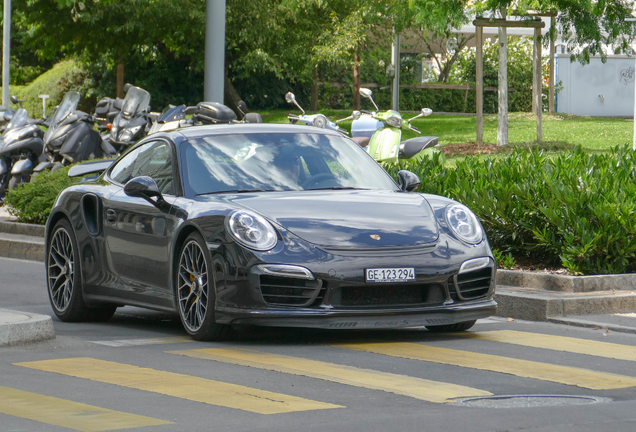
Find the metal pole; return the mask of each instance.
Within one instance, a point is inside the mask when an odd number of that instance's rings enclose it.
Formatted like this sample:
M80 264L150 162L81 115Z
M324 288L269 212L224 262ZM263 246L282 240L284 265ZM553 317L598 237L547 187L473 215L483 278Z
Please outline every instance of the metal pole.
M550 77L549 88L549 114L553 115L555 111L555 82L556 78L555 71L555 38L556 34L555 25L555 17L551 17L550 36L550 56L549 73Z
M392 48L392 64L395 70L395 74L393 79L392 94L392 109L399 112L399 103L400 81L400 36L396 31L394 42Z
M205 46L204 87L204 101L224 103L225 58L225 22L226 0L206 0L206 23Z
M507 50L508 46L507 41L507 31L506 27L499 27L498 33L499 39L498 87L498 124L497 145L501 146L509 144L508 123L508 89L507 58L508 60ZM502 14L505 19L503 11Z
M10 80L10 46L11 24L11 0L4 0L3 21L3 53L2 76L2 103L7 109L9 106L10 90L9 86Z
M479 148L483 143L483 26L477 26L476 29L476 143Z
M542 127L542 79L541 56L541 28L535 28L535 39L534 52L535 56L534 61L535 66L534 89L535 87L534 98L536 111L537 131L537 142L543 142Z

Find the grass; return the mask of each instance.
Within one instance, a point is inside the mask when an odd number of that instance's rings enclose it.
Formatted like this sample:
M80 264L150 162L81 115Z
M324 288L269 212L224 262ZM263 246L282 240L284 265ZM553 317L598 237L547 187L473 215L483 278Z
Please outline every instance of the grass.
M634 123L625 119L613 118L581 117L563 114L551 115L543 114L543 145L547 150L560 151L579 145L590 150L600 151L632 141ZM476 142L476 118L471 116L432 115L428 117L417 119L412 123L425 135L438 136L441 145ZM536 142L536 117L529 113L510 113L509 118L509 140L511 144L528 146ZM496 144L498 120L497 115L487 115L484 119L484 142ZM298 110L292 109L288 111L272 111L261 113L265 122L286 123L288 113L299 114ZM350 115L351 111L337 110L319 111L333 121ZM404 130L403 139L415 137L416 133ZM351 121L338 124L346 129L350 129ZM405 118L412 117L416 114L406 113Z

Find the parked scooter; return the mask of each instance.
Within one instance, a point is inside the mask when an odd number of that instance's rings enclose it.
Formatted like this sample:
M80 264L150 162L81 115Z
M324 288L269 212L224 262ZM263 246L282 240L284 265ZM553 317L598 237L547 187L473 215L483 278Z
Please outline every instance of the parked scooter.
M30 119L25 109L20 107L14 114L0 138L0 197L4 196L7 190L16 188L19 183L28 182L42 152L44 131L37 125L44 124L44 119ZM18 99L13 95L10 101L19 105Z
M109 129L110 133L108 140L116 152L120 152L147 134L152 124L152 118L150 114L150 93L140 87L130 86L123 101L122 109L115 117Z
M291 123L301 122L307 125L338 131L348 136L348 131L340 127L335 123L328 120L326 116L322 114L307 115L303 109L296 100L295 96L292 92L288 92L285 96L285 100L290 104L294 104L302 113L300 116L291 114L287 116Z
M31 176L31 181L45 170L56 170L63 166L77 162L105 156L100 134L93 129L94 123L94 117L76 109L80 99L80 94L75 91L68 91L59 105L55 110L53 114L47 122L50 125L43 138L44 143L43 154L46 160L39 163Z
M360 93L363 97L369 99L375 108L375 112L368 112L354 111L351 116L336 121L353 120L351 129L353 140L368 151L377 161L392 162L403 159L420 159L426 154L431 154L440 150L436 148L438 141L438 137L431 136L419 137L401 141L402 129L412 130L417 133L422 133L410 124L411 120L430 115L434 112L428 108L423 108L420 114L408 120L404 120L399 112L392 110L380 111L372 97L372 91L361 87Z

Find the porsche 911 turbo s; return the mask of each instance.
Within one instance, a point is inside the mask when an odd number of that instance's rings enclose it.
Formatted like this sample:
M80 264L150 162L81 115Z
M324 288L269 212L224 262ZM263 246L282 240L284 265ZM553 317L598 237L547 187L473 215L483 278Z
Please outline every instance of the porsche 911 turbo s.
M54 313L63 321L108 320L119 306L130 305L177 313L187 333L197 341L226 338L232 327L253 325L347 329L390 328L424 326L433 331L461 331L470 328L476 320L496 313L494 295L496 264L481 225L473 213L461 203L439 196L413 192L420 182L415 174L401 170L397 184L358 144L336 132L297 125L245 124L194 127L155 134L142 140L95 177L67 188L59 194L46 226L46 264L48 292ZM72 168L81 172L83 164Z

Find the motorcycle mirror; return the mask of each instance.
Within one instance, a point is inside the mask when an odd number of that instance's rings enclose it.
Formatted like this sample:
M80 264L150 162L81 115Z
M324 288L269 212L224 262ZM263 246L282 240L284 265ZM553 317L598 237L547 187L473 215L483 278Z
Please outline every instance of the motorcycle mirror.
M363 98L371 99L372 95L372 91L370 89L366 88L360 88L359 92L361 96L365 97Z
M238 110L240 110L244 117L247 111L248 111L246 103L242 100L240 100L237 105Z
M287 92L285 96L285 100L288 101L286 102L291 104L295 103L295 95L291 92Z
M428 116L432 114L433 112L433 110L429 108L422 108L421 110L421 114L424 116Z
M16 96L13 95L11 96L10 97L11 102L15 103L13 104L18 104L19 101L18 100Z
M361 112L357 110L356 110L352 112L352 118L353 120L357 120L361 118Z

